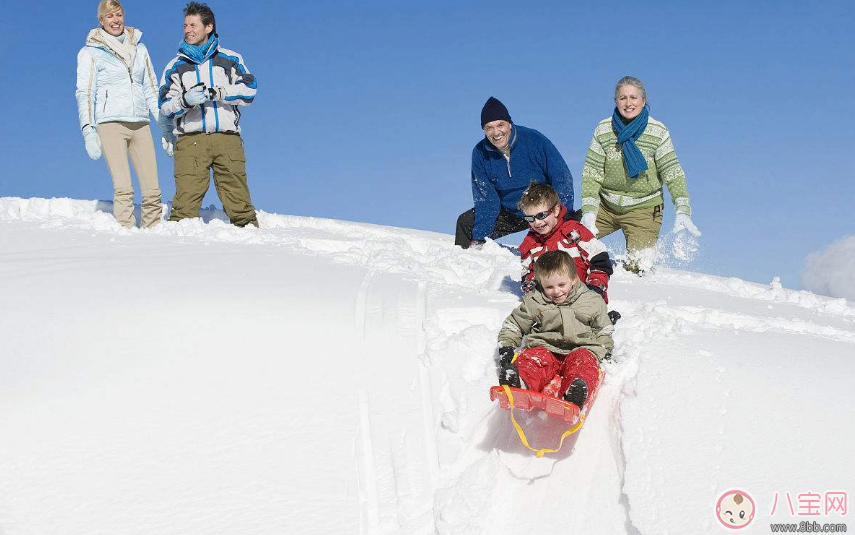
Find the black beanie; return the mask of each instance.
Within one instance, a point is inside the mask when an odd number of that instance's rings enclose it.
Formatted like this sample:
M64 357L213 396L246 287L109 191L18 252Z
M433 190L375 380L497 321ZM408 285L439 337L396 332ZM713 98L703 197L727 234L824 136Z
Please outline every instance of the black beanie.
M512 122L511 118L507 109L499 100L491 96L484 105L481 112L481 128L483 129L487 123L498 120L504 120L508 122Z

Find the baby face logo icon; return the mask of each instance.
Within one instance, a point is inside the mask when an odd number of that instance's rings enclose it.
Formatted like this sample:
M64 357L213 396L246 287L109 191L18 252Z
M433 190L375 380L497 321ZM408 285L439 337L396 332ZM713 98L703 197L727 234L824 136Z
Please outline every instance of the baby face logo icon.
M724 526L731 529L740 529L745 527L750 524L753 519L755 510L755 504L749 493L739 490L730 490L722 495L719 499L716 508L716 515L720 523Z

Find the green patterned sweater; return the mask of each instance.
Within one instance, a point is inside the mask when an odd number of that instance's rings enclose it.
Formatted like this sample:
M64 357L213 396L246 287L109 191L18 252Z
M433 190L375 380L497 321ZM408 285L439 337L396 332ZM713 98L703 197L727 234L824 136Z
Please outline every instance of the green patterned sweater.
M651 117L646 128L637 141L637 145L644 156L648 166L647 170L634 179L629 177L625 168L621 147L618 142L609 117L597 125L587 153L582 174L582 212L598 212L601 200L614 212L622 214L634 209L655 206L663 202L662 188L664 183L668 188L677 212L691 215L691 209L684 171L679 164L668 129L665 125Z

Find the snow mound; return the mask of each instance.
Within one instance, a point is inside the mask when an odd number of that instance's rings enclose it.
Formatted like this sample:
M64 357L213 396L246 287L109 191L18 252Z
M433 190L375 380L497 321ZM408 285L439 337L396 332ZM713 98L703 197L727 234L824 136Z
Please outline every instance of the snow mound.
M771 514L775 494L847 490L855 483L855 471L844 446L852 440L855 312L850 302L784 289L776 279L769 286L659 267L643 279L619 269L611 281L612 308L621 311L613 360L605 364L606 380L585 426L558 454L537 458L520 444L505 412L490 404L488 390L495 381L495 337L504 318L517 303L518 257L492 241L479 251L461 251L446 234L259 212L260 229L231 227L216 209L203 210L203 217L144 230L120 228L104 201L0 198L0 291L5 303L0 322L0 428L8 439L0 442L0 533L272 533L449 534L579 532L619 534L719 533L715 506L722 493L736 487L749 491L757 504L756 523L797 521L781 507ZM521 413L538 446L548 447L563 430L558 423Z

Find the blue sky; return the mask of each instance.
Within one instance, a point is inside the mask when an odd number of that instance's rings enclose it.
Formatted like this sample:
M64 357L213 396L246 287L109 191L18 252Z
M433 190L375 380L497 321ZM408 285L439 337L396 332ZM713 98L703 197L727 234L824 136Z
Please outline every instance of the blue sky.
M806 255L854 232L855 168L848 91L855 87L855 40L851 33L854 2L631 2L392 2L213 2L222 46L241 52L259 82L258 97L242 118L251 192L255 206L265 211L359 221L452 233L458 214L471 207L470 164L472 147L482 136L478 114L490 94L504 101L516 123L542 131L560 149L574 176L578 209L582 164L595 124L611 114L614 83L625 74L641 78L647 85L652 116L668 125L687 178L697 224L703 232L700 253L688 269L767 283L778 274L787 287L800 288L799 276ZM76 55L95 20L96 2L43 2L5 11L0 31L8 91L0 140L0 196L111 199L112 189L105 162L88 160L78 127L74 95ZM182 36L182 2L127 0L126 24L140 29L159 74L173 55ZM174 194L172 162L158 146L158 167L165 202ZM673 206L666 205L665 233L673 223ZM204 204L220 204L212 188Z

